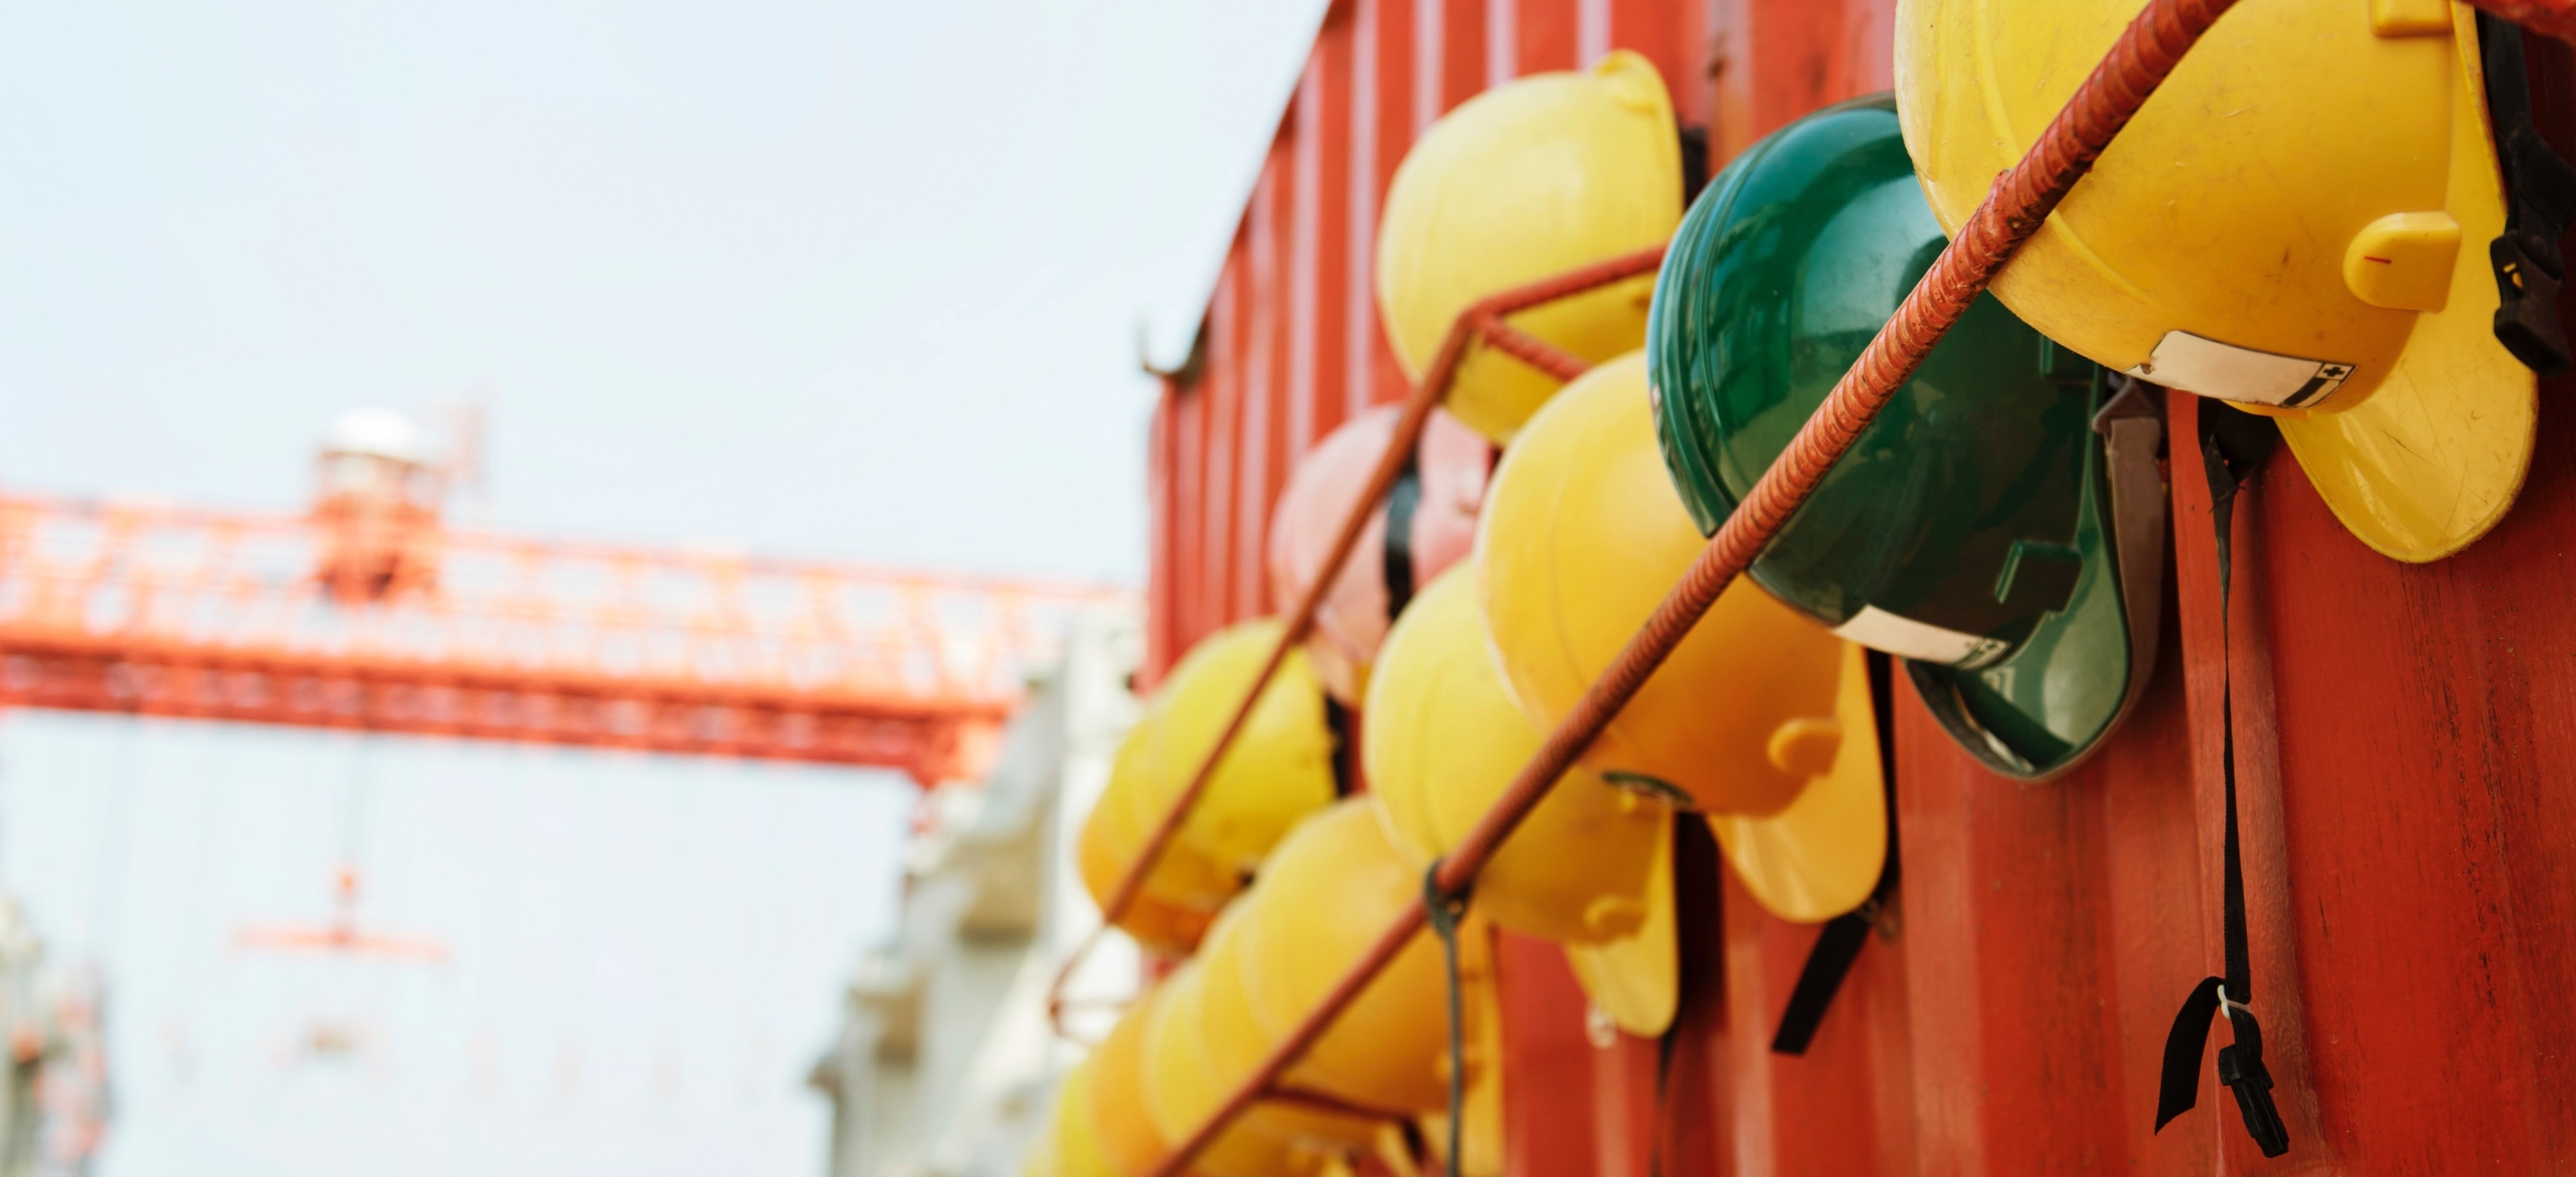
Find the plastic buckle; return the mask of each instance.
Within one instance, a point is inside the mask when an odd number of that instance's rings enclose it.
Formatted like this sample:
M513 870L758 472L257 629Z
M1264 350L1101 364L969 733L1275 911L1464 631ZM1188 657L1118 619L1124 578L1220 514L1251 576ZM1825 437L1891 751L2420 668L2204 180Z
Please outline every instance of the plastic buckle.
M1883 899L1875 895L1865 901L1850 914L1867 923L1883 941L1892 943L1897 940L1901 929L1895 913Z
M2500 343L2523 364L2541 375L2560 375L2576 365L2557 308L2563 285L2563 263L2553 241L2538 239L2526 232L2509 232L2494 239L2490 246L2490 257L2499 288L2500 303L2493 320L2493 332Z
M2217 1054L2216 1067L2219 1079L2234 1095L2248 1131L2266 1157L2279 1157L2288 1151L2288 1135L2272 1095L2273 1081L2261 1059L2259 1045L2241 1044L2221 1048Z

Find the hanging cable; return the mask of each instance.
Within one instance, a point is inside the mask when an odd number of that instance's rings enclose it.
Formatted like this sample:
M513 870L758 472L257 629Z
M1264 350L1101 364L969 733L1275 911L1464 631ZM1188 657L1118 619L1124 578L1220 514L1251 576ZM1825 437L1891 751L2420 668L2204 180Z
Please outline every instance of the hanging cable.
M1431 930L1441 942L1444 956L1448 1019L1447 1144L1444 1164L1448 1177L1458 1177L1462 1172L1463 1112L1466 1071L1463 1018L1463 1001L1458 944L1459 929L1469 905L1466 887L1451 890L1441 887L1439 862L1435 861L1425 874L1422 900Z

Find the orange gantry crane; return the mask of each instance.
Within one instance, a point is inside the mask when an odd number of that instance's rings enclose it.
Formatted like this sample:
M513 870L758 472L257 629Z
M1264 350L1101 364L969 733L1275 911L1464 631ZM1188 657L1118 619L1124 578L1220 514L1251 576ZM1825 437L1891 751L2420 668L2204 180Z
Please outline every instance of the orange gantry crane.
M407 422L379 411L345 417L319 459L316 504L302 516L0 494L0 704L880 767L901 770L926 787L979 775L1020 695L1023 675L1049 654L1074 610L1126 599L1125 590L754 558L730 554L542 540L451 528L441 516L449 472L425 459Z

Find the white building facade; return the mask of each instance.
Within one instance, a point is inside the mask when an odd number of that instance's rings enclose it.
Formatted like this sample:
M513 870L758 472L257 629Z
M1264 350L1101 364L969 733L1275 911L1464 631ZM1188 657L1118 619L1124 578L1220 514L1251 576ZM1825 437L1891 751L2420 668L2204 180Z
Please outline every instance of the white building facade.
M814 1066L810 1082L835 1106L828 1177L1003 1177L1018 1173L1032 1135L1043 1128L1056 1082L1083 1053L1048 1025L1047 994L1062 961L1098 926L1098 914L1074 870L1073 836L1105 785L1114 751L1139 710L1129 684L1144 647L1135 611L1103 608L1077 617L1057 665L1033 679L1027 703L1009 727L995 767L984 782L949 784L925 796L908 856L904 905L894 937L866 953L847 992L842 1031ZM1067 1029L1080 1041L1097 1041L1138 986L1138 952L1123 935L1111 933L1066 987Z

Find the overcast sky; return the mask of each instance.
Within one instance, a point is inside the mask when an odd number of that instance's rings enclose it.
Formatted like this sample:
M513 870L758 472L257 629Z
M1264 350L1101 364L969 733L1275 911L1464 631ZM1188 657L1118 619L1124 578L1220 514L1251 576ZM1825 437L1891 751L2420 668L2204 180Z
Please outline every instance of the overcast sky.
M1152 387L1135 370L1139 322L1184 332L1207 287L1322 6L1317 0L617 3L600 0L463 0L439 5L106 0L0 9L0 336L0 484L280 507L302 503L314 439L345 408L480 396L490 405L490 521L515 528L718 542L764 550L1135 580L1142 566L1142 443Z
M488 409L488 498L466 516L508 529L1135 582L1142 564L1142 445L1152 386L1135 372L1139 326L1184 342L1320 13L1321 0L986 0L974 3L607 3L600 0L460 0L436 5L92 0L0 8L0 487L295 511L308 495L311 449L334 415L367 404L417 411L476 396ZM799 1087L857 947L887 930L909 788L881 776L19 712L0 717L0 883L24 898L59 960L106 964L121 1115L104 1174L811 1174L820 1171L822 1105ZM229 946L243 922L321 919L338 862L360 859L367 922L451 946L440 968L266 959ZM334 1026L358 1035L356 1056L313 1060L295 1044Z

